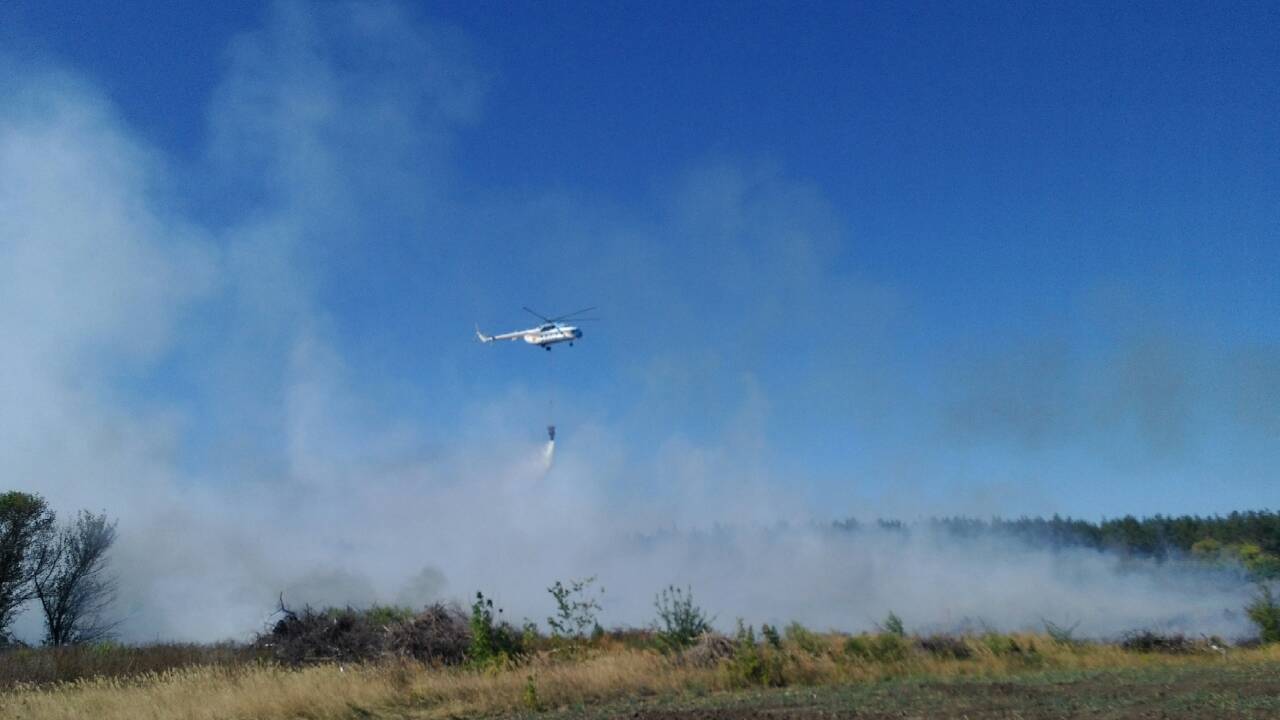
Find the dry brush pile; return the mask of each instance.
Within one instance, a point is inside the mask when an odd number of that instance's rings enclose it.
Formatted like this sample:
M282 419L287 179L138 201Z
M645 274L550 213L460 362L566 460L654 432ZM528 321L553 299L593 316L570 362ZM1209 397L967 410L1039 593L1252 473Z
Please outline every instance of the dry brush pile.
M280 605L281 617L268 632L259 637L256 644L278 662L293 667L322 663L352 664L392 659L404 659L437 666L462 664L466 659L473 640L468 617L459 607L436 603L415 614L396 608L374 608L362 611L350 608L317 610L308 606L297 612Z

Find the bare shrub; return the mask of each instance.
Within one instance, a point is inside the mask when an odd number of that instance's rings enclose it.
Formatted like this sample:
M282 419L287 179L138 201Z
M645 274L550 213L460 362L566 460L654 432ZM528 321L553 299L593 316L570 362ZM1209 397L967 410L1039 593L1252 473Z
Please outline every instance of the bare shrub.
M105 514L97 515L83 511L72 523L59 531L48 544L46 551L48 559L42 571L33 578L35 593L44 615L46 631L45 644L55 646L98 642L109 638L118 623L106 615L116 596L116 580L107 573L107 553L116 539L115 523L109 522Z
M472 639L468 617L459 607L437 603L427 607L420 613L408 619L392 623L384 628L386 648L389 653L433 665L457 665L465 661Z
M1063 625L1055 623L1046 619L1041 619L1046 632L1054 642L1067 646L1074 646L1080 644L1080 641L1075 637L1074 633L1080 624L1079 620L1069 625Z
M723 660L733 657L735 653L735 644L733 640L721 634L708 631L703 633L692 646L685 650L679 657L682 662L695 667L707 668L716 666Z
M971 648L963 638L946 634L933 634L933 635L916 639L916 647L925 652L938 658L963 660L971 657L973 653Z
M259 636L254 646L267 651L274 660L293 666L327 662L351 663L366 662L388 657L409 659L432 665L458 665L467 660L473 641L470 619L459 607L439 603L431 605L416 614L404 608L377 606L363 610L350 608L317 610L308 606L297 612L281 603L278 611L281 616L268 633Z
M274 625L269 633L258 638L257 645L271 650L273 657L280 662L295 666L323 662L359 662L375 659L383 653L382 632L368 622L365 614L351 608L316 610L308 606L296 612L288 608L281 602L279 611L282 616Z
M1123 649L1127 651L1145 653L1158 653L1183 654L1198 651L1197 644L1179 633L1173 634L1163 634L1148 630L1127 633L1120 644Z

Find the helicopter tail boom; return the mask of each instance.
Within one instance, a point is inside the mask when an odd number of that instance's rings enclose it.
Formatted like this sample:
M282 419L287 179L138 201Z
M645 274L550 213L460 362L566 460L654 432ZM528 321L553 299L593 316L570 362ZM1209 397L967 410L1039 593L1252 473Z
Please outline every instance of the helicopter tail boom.
M478 340L483 343L490 343L496 340L515 340L524 338L528 334L527 331L518 331L490 336L482 333L477 326L476 333Z

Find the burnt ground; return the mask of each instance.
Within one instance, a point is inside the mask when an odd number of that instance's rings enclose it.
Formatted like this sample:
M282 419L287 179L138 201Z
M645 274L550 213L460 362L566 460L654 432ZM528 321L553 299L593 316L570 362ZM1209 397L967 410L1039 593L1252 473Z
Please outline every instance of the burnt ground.
M941 718L957 720L1079 718L1132 719L1280 718L1280 664L1260 664L1056 673L1009 679L901 680L845 687L796 688L662 699L637 700L595 707L581 707L540 714L541 718L563 720L622 718L629 720L800 720Z

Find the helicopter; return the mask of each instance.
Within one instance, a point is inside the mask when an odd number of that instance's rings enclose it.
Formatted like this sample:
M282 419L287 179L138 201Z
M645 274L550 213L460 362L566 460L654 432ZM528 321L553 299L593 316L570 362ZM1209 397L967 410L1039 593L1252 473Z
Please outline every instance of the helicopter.
M570 323L597 319L576 317L597 308L591 307L552 318L545 316L527 307L521 308L540 319L543 323L536 327L490 336L483 333L476 326L476 334L481 343L490 343L496 340L523 340L527 343L539 346L550 352L552 344L566 342L572 347L575 340L583 338L583 331Z

